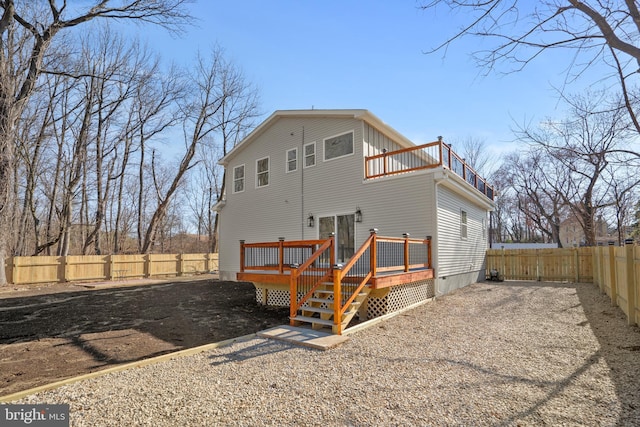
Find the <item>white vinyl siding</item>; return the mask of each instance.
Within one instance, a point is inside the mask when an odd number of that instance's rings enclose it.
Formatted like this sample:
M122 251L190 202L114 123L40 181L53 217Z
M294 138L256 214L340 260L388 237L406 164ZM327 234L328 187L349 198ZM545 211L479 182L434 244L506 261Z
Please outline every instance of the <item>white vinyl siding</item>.
M297 148L289 149L286 153L286 160L287 164L286 171L287 173L296 171L297 169Z
M269 157L265 157L256 161L256 187L264 187L269 185Z
M442 277L478 271L482 268L488 240L483 236L482 225L487 215L485 210L470 202L457 193L441 184L437 188L438 206L437 216L438 220L437 249L438 265L437 276ZM467 238L462 240L462 221L461 216L462 212L466 212L466 222Z
M233 169L233 193L239 193L244 191L245 181L245 164L237 166Z
M324 160L326 161L354 154L354 133L352 132L334 136L324 139Z
M305 168L315 166L316 162L316 144L317 143L314 142L307 144L304 145L304 166Z

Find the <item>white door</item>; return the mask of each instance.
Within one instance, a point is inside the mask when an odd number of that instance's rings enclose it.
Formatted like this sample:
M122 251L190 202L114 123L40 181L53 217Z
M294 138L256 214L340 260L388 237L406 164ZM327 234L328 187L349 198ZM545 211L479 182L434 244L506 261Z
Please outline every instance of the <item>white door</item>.
M319 218L319 239L326 239L330 237L331 233L335 233L336 239L336 262L343 263L347 261L353 256L355 249L355 219L353 214L347 215L324 216Z

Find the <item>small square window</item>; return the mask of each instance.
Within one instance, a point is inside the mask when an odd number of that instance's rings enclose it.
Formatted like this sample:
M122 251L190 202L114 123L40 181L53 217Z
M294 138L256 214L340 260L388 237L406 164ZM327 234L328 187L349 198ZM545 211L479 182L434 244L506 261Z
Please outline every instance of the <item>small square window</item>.
M256 187L262 187L269 185L269 156L261 159L257 160L256 165Z
M287 163L287 167L286 172L292 172L297 170L297 148L295 148L287 151L286 156Z
M245 167L244 163L243 165L237 166L233 168L233 193L237 193L245 191L244 190Z
M313 143L306 144L304 147L304 167L310 167L315 165L316 161L316 146L315 142L311 142Z

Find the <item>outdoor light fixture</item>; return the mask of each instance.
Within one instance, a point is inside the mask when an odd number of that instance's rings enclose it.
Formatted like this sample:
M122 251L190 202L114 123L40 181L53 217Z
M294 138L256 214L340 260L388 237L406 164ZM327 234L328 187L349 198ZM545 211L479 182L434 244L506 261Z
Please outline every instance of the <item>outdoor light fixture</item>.
M315 221L314 217L312 213L309 213L307 220L307 223L308 227L314 227Z
M360 208L358 206L356 209L355 216L355 220L357 223L361 223L362 221L362 213Z

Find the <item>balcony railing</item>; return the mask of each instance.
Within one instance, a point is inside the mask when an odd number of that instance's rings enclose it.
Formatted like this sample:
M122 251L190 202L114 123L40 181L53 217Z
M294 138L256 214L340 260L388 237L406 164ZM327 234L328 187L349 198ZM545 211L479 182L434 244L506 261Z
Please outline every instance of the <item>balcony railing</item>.
M461 177L468 183L487 197L492 200L494 199L494 189L482 177L445 143L440 140L426 144L402 149L365 157L365 179L371 179L407 173L439 167L444 167L452 171Z

